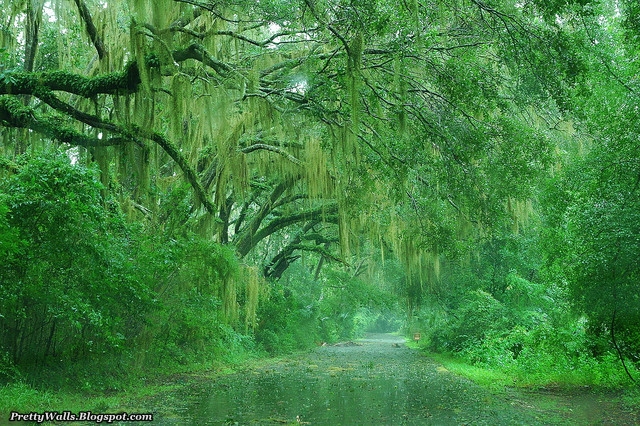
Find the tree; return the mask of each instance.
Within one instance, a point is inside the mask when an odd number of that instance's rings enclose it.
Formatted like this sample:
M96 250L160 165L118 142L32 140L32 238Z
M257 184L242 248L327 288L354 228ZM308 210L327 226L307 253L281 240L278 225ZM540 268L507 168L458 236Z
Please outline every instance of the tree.
M634 378L624 360L632 360L637 366L640 349L636 330L640 317L639 304L640 296L636 283L638 271L637 259L639 250L637 221L639 173L638 165L637 118L634 105L638 99L634 81L637 68L628 58L637 51L636 26L632 23L636 8L630 1L619 4L587 2L583 7L563 11L566 23L562 30L566 37L580 41L575 53L590 65L576 74L575 84L567 94L567 104L582 127L574 135L578 148L565 150L566 167L551 182L546 192L545 215L549 227L545 247L551 268L557 271L557 278L566 280L573 302L588 318L595 353L600 354L613 346L629 377Z
M79 359L91 352L99 354L121 347L130 332L138 327L148 306L148 291L141 282L128 278L132 272L124 258L124 244L116 222L102 206L99 193L100 185L95 170L71 165L64 156L48 155L20 166L20 171L2 182L0 188L4 207L0 221L3 226L3 249L8 252L0 269L2 349L9 353L14 363L39 365L52 357ZM120 298L113 298L113 294L119 294Z
M11 65L3 70L0 86L0 120L7 136L23 128L26 139L50 141L80 148L78 156L99 163L104 185L122 194L122 201L155 221L164 214L157 209L157 199L174 188L177 174L193 189L192 223L221 242L234 244L243 257L265 238L293 226L304 234L316 232L318 222L327 234L310 245L282 245L267 263L294 258L287 251L311 250L329 252L337 229L341 251L330 255L347 257L365 227L372 237L387 236L394 251L414 268L421 252L437 253L456 249L455 241L476 224L491 227L499 216L507 216L504 205L509 197L528 198L528 179L545 167L549 143L543 128L525 115L548 88L518 66L534 59L545 34L519 7L473 1L457 5L384 1L361 3L339 1L259 2L234 1L219 5L189 0L121 2L77 1L50 6L39 1L11 7L4 24ZM516 82L530 79L529 94L540 93L536 100L526 100ZM46 34L65 33L64 45L55 49ZM13 150L24 151L20 143Z

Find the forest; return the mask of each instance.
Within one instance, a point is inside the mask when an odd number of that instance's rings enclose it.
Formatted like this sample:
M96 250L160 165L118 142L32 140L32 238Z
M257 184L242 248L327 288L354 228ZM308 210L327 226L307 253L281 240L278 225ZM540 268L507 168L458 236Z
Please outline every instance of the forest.
M637 389L640 381L640 129L640 4L634 0L225 0L0 0L0 260L0 410L21 395L27 404L53 389L94 396L127 390L144 377L204 369L257 357L277 356L356 338L366 331L421 333L420 349L505 375L514 386L587 386L606 389Z

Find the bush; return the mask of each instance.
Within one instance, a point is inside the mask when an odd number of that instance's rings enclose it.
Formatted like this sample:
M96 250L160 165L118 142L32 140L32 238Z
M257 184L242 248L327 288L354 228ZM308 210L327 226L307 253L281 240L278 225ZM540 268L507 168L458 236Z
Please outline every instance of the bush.
M481 290L477 290L468 294L460 303L459 307L450 316L438 318L437 324L432 324L426 336L432 350L439 351L461 352L481 345L487 336L502 332L509 326L504 306L489 294Z
M17 234L19 244L13 244L13 252L18 246L22 256L10 256L0 267L0 336L4 346L0 349L11 354L12 362L19 366L42 363L50 358L76 360L93 354L118 353L124 346L127 325L135 328L142 320L150 305L150 292L137 280L131 278L131 265L126 256L126 237L114 223L119 222L103 206L100 194L101 187L95 170L71 164L68 158L62 155L51 154L27 160L16 174L3 181L0 186L3 202L8 208L0 221L7 223Z
M96 169L72 164L66 155L53 153L31 158L24 157L19 172L0 182L0 253L4 258L0 266L0 377L14 381L22 373L35 381L67 375L69 384L89 389L93 386L114 386L122 377L108 373L134 367L142 374L145 369L170 367L223 358L234 351L240 353L252 345L252 341L236 331L240 326L238 277L239 264L232 250L191 234L177 236L156 233L154 228L128 223L114 201L101 199L101 188ZM101 370L104 374L85 374Z
M271 283L271 288L268 297L259 306L257 315L258 319L258 324L255 334L256 341L263 349L272 354L281 354L300 349L311 347L319 338L316 326L318 311L314 304L300 298L296 293L279 282Z

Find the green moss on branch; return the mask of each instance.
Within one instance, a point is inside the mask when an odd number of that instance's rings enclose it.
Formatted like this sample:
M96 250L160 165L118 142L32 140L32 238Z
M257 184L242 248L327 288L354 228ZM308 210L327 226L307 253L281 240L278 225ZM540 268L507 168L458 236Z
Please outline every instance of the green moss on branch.
M62 142L85 147L94 146L105 146L118 145L127 141L121 138L98 139L87 135L74 129L70 126L65 125L62 118L57 116L45 116L39 115L31 108L22 104L17 98L9 96L0 96L0 125L7 127L26 128L30 129L52 139Z
M42 89L53 91L62 91L78 95L87 98L91 98L99 94L123 94L136 92L141 81L136 62L131 62L121 71L89 78L65 71L56 71L35 73L23 72L15 72L6 74L0 84L0 95L33 95Z

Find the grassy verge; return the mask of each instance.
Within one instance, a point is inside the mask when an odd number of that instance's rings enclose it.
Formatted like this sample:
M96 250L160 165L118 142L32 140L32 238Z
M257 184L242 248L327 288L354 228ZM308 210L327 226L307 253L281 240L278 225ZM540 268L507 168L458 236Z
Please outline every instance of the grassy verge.
M154 372L150 371L133 379L122 380L118 385L100 389L97 385L90 388L67 386L61 389L55 385L35 387L23 381L0 385L0 425L10 411L15 411L23 413L53 411L69 411L73 412L90 411L97 413L144 412L149 410L143 408L146 401L162 394L180 391L197 381L210 380L220 376L251 368L256 368L266 363L278 362L278 358L273 358L264 354L248 353L231 361L193 364L185 365L168 370ZM94 382L100 382L100 377L96 377Z
M560 413L564 410L568 416L572 416L572 400L579 406L590 398L599 401L608 401L607 419L626 419L622 424L636 424L640 402L640 387L627 380L621 380L619 371L611 372L612 365L607 363L599 366L590 365L570 371L561 368L528 372L523 369L497 368L473 365L466 359L449 354L426 352L412 341L408 346L423 350L424 354L438 363L451 372L471 380L477 384L497 394L512 394L513 390L520 391L529 398L533 398L537 406L541 407L545 406ZM557 397L563 398L562 401L569 401L567 407L559 403ZM590 366L594 370L586 371Z
M556 365L545 365L538 368L526 368L527 366L494 367L487 365L474 365L466 359L460 356L431 352L415 342L409 341L406 346L422 351L426 356L440 364L448 371L469 379L481 386L497 393L504 393L513 388L531 391L545 391L541 394L555 393L566 395L577 395L587 392L604 396L618 403L624 411L635 412L640 405L640 386L634 384L627 378L613 359L606 359L599 362L586 363L574 368Z
M37 389L25 383L14 383L0 387L0 413L6 414L12 411L16 411L21 413L55 411L59 412L70 411L75 413L83 411L90 411L98 413L112 412L135 412L136 401L146 397L175 389L178 385L147 385L143 384L108 395L99 395L94 393L63 391L55 391L48 389Z
M431 358L442 364L447 369L469 378L481 384L485 384L497 388L504 386L532 389L546 388L565 389L589 388L613 391L633 388L634 384L625 373L617 357L611 353L597 359L585 356L578 359L571 359L560 354L554 355L540 351L536 352L530 352L515 359L505 357L493 359L483 362L473 362L463 355L446 353L438 353L430 351L421 344L413 342L408 342L408 346L421 351Z
M484 387L496 391L500 391L505 389L505 387L512 387L517 385L517 381L510 375L503 371L496 369L485 367L481 367L470 364L463 359L446 354L441 354L429 353L428 357L441 364L448 370L454 373L467 378Z
M505 372L495 369L484 367L475 366L463 359L449 354L444 354L429 352L425 352L423 348L416 342L410 341L406 345L411 348L420 350L427 356L440 364L449 371L461 376L465 377L486 388L496 391L502 391L508 386L515 386L514 378Z

